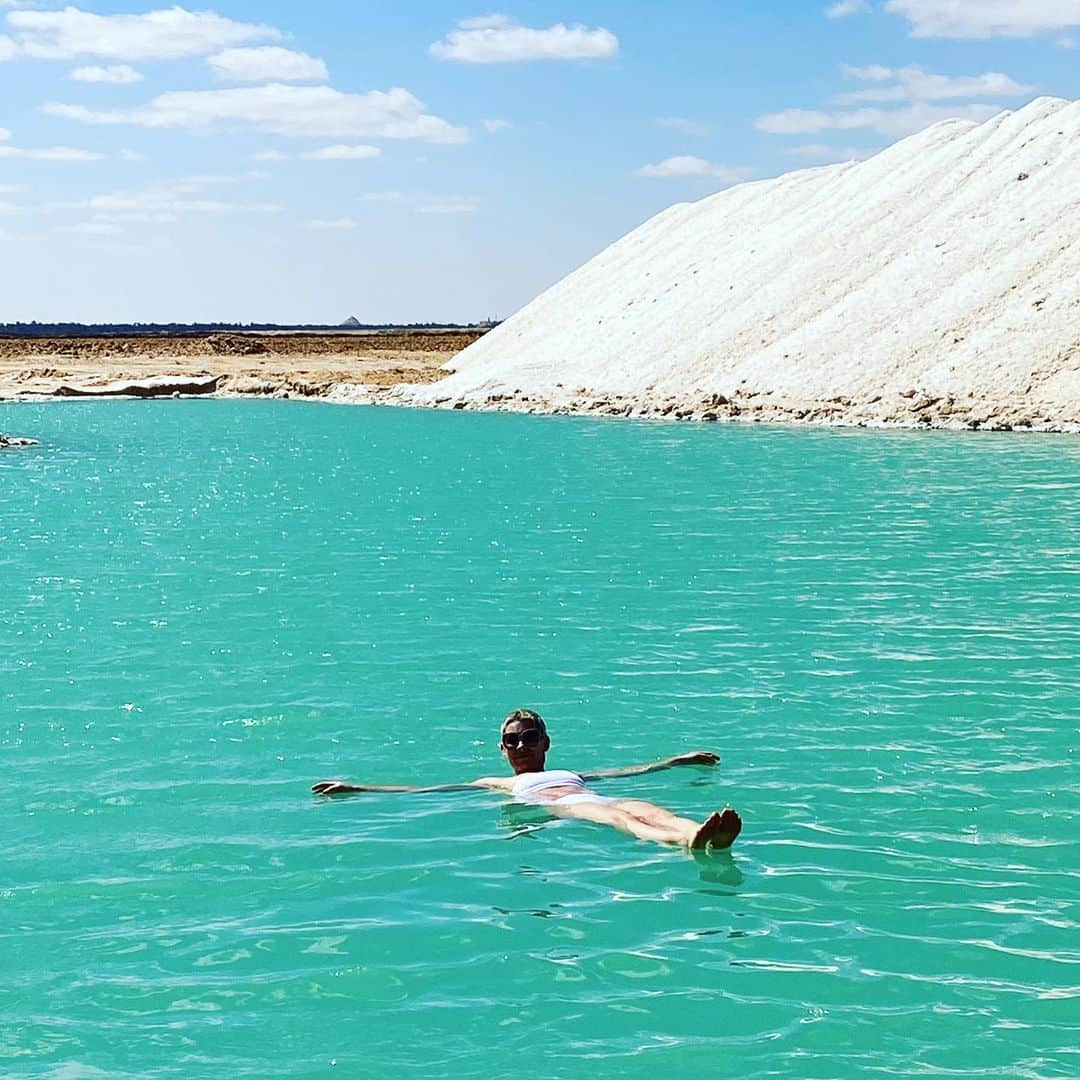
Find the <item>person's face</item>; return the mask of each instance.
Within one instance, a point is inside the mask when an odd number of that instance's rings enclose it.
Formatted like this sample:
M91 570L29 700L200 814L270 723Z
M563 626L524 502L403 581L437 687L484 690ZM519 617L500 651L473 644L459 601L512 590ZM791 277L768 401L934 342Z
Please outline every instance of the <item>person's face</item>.
M547 735L542 732L533 720L516 720L509 723L503 730L500 749L515 773L542 771L550 742Z

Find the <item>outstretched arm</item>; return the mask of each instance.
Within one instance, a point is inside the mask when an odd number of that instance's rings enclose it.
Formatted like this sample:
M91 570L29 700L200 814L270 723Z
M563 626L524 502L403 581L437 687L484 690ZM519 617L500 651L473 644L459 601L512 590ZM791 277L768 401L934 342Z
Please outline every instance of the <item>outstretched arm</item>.
M314 784L311 789L315 795L339 795L365 793L425 793L467 791L477 787L509 791L513 778L491 777L476 780L468 783L428 786L392 785L356 785L343 781L324 781Z
M583 773L582 776L585 781L642 775L655 772L682 765L697 765L716 766L720 760L719 755L709 751L693 751L662 760L655 763Z

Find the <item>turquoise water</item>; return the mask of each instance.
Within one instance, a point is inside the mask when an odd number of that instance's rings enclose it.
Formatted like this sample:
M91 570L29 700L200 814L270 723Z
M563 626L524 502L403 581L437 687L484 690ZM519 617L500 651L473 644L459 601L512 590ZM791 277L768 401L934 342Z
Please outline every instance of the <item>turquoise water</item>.
M1073 1077L1080 1073L1076 734L1080 683L1080 439L689 426L242 402L110 402L0 408L0 430L41 438L41 448L0 455L0 816L4 822L0 886L0 1074L20 1076L541 1077ZM500 771L495 732L503 712L522 704L541 710L553 731L552 766L590 770L713 747L724 762L609 783L604 790L652 799L698 818L730 801L747 821L734 852L701 862L582 822L546 822L485 792L315 800L309 783L336 776L375 783L446 782Z

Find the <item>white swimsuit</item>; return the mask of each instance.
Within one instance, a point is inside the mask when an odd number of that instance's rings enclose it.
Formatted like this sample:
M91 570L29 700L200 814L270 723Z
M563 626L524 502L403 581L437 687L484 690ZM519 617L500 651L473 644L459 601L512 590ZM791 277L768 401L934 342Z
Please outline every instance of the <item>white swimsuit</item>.
M511 793L516 801L536 805L571 805L584 802L609 803L614 800L589 791L583 778L578 774L565 770L547 770L540 772L529 772L518 774L514 779ZM559 788L572 788L576 790L554 798L547 797L542 793Z

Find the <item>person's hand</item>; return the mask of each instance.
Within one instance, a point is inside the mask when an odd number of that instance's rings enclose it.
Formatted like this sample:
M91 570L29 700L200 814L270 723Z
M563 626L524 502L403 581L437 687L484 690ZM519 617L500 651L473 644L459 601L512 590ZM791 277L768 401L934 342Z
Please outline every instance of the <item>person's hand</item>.
M357 790L354 786L342 781L323 781L313 785L311 789L313 794L322 795L332 795L353 792Z
M710 751L701 750L690 752L676 756L671 759L671 764L676 765L699 765L716 766L720 760L719 755Z

